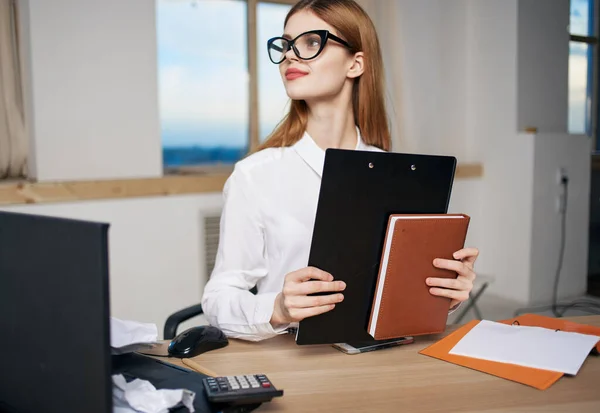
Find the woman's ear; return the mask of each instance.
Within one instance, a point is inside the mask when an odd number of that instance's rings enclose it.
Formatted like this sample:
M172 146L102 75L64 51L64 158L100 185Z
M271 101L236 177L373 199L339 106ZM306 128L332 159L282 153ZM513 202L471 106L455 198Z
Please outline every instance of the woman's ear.
M353 58L352 64L349 69L347 75L350 78L356 78L362 75L364 71L364 53L362 52L356 52Z

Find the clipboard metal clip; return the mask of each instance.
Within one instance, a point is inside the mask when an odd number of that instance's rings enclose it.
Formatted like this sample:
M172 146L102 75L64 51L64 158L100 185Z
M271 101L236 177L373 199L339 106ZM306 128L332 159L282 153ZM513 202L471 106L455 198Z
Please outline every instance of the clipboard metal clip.
M518 320L514 320L511 324L511 325L515 325L520 326L520 322ZM554 332L558 332L562 330L559 328L554 330L556 331Z

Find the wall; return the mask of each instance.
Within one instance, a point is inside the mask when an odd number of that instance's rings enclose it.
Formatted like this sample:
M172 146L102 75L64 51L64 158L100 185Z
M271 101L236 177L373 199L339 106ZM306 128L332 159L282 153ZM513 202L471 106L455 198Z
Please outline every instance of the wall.
M464 74L466 55L466 0L400 0L383 2L379 0L358 0L374 21L379 35L386 70L387 96L394 133L394 150L399 151L457 155L461 163L480 160L469 156L464 138L466 125L465 106L466 78Z
M562 192L557 182L557 173L559 168L564 168L569 176L566 224L566 241L558 294L560 300L585 294L587 284L588 258L589 217L590 211L590 166L591 139L585 136L558 134L539 134L535 139L535 146L533 212L531 284L530 302L535 304L551 302L554 282L559 259L561 235L561 217L557 208L557 198Z
M559 218L555 210L557 192L556 171L560 165L566 167L570 175L569 214L567 220L567 247L565 252L559 297L565 298L584 294L586 290L590 173L590 138L567 134L568 36L566 30L569 20L569 1L542 2L538 0L500 1L473 1L469 4L470 42L467 75L469 79L468 107L469 147L482 156L487 171L482 186L483 247L486 252L481 264L497 275L497 281L490 292L528 304L550 303L561 235ZM519 132L528 127L536 128L537 134Z
M520 0L518 22L518 113L517 126L520 131L528 127L535 127L539 133L535 135L533 203L532 210L530 287L529 302L535 304L551 303L553 295L553 288L560 257L560 245L563 234L561 227L561 218L556 206L557 198L562 191L557 181L557 170L564 167L569 177L566 225L566 245L561 268L558 298L563 299L583 295L587 288L587 274L589 226L590 164L591 140L585 136L568 135L568 72L569 34L567 29L569 22L569 1L543 2L539 0Z
M27 115L34 154L30 166L34 177L41 181L99 179L160 176L162 172L158 107L155 18L154 1L142 0L133 1L23 0L20 25L26 33L22 38L25 76L29 84L26 89Z
M517 193L530 194L533 187L533 168L532 161L534 152L533 137L517 132L517 61L516 49L518 4L516 0L503 1L469 1L467 11L467 56L464 75L468 79L466 89L467 149L471 157L482 159L485 166L485 176L482 183L481 206L482 241L480 247L482 252L478 265L479 270L496 278L490 288L488 292L519 302L527 302L529 294L529 277L531 238L531 199L527 196L515 197Z
M550 299L546 290L552 285L549 266L556 262L552 247L561 238L555 215L540 212L553 204L556 188L546 185L555 178L554 169L558 162L568 165L572 176L571 189L574 193L587 194L590 181L582 178L589 172L589 151L583 138L567 135L568 46L569 0L437 0L380 2L376 0L361 1L374 20L380 35L387 68L392 68L392 79L402 79L400 92L391 93L395 105L403 103L396 119L402 138L396 148L409 151L453 154L463 161L483 161L485 176L472 192L458 194L460 209L473 215L472 238L481 251L477 266L479 272L496 278L488 292L523 304ZM585 290L586 271L581 264L587 261L587 247L578 248L587 242L587 231L580 226L587 218L584 196L571 199L571 208L577 212L577 220L568 224L572 235L564 265L564 295L582 294ZM538 133L526 133L525 128L535 128Z
M568 61L565 57L569 52L569 34L568 30L570 10L569 1L519 0L518 27L518 68L519 76L517 86L518 99L517 126L518 130L524 130L529 127L535 127L540 133L567 133L568 117L568 81Z
M161 334L164 323L169 314L190 305L199 303L207 276L205 272L203 216L219 213L222 200L220 194L181 196L41 205L27 205L1 208L10 211L100 221L110 223L109 236L111 315L121 318L156 323ZM61 274L52 274L57 278Z

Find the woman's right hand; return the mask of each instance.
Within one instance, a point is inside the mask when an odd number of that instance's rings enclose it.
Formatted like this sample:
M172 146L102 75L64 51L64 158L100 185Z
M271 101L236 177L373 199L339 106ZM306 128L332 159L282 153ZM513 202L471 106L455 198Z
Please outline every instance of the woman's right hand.
M314 267L307 267L293 272L286 275L282 292L277 295L275 302L273 314L270 321L273 326L300 321L305 318L331 311L335 306L335 304L344 300L343 294L337 293L346 289L346 284L342 281L333 281L333 275ZM307 295L322 292L330 292L331 294L312 296Z

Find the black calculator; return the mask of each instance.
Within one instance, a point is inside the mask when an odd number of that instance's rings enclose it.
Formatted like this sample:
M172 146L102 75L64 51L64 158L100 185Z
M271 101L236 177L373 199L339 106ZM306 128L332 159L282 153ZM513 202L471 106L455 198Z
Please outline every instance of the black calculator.
M267 402L275 397L279 397L283 395L283 390L277 390L265 374L256 374L254 375L246 375L215 377L207 377L202 380L205 388L208 400L213 403L242 404L251 404Z

